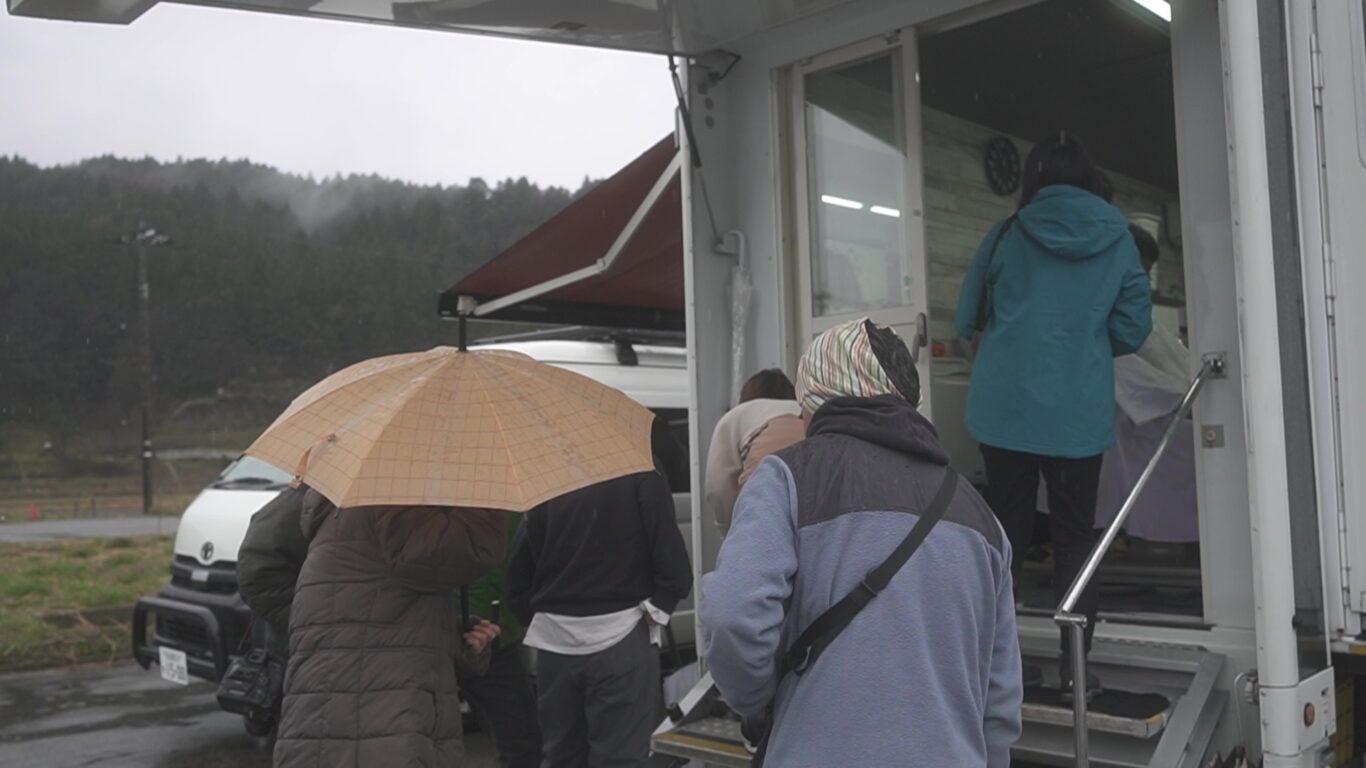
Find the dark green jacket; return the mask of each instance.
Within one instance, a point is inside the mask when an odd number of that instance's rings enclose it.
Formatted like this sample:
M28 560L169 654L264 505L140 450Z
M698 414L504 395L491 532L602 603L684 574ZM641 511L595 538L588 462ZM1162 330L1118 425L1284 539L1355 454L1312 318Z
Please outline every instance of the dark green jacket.
M470 611L472 615L487 619L491 618L491 601L496 600L502 601L502 608L498 622L502 630L498 643L503 646L520 644L525 634L525 627L507 607L506 588L507 567L505 563L497 569L469 586L470 604ZM509 551L512 551L512 542L522 518L521 513L508 513Z

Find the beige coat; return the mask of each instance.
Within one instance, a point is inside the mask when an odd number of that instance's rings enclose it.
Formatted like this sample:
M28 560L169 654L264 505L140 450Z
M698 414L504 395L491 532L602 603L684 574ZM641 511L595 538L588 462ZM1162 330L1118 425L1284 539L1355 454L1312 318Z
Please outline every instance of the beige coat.
M789 400L755 399L741 404L721 417L714 430L708 453L705 476L705 500L723 534L729 529L734 505L744 482L764 457L803 439L805 435L805 421L801 419L801 408L797 402Z

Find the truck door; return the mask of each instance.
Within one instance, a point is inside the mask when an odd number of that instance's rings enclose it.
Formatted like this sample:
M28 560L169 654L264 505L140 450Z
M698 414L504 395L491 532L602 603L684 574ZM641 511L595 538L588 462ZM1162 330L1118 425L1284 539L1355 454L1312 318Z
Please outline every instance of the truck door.
M1330 617L1339 633L1357 637L1366 627L1366 522L1359 511L1366 507L1366 481L1359 470L1366 465L1366 401L1357 394L1366 381L1366 339L1358 330L1366 326L1366 303L1358 297L1366 283L1366 261L1360 257L1366 237L1366 220L1358 214L1366 197L1366 0L1313 3L1312 19L1307 7L1296 8L1291 20L1311 27L1298 37L1309 39L1302 80L1313 97L1301 100L1312 105L1313 121L1301 118L1309 109L1295 110L1302 199L1319 199L1317 207L1304 206L1306 308L1314 414L1319 500L1325 537L1330 543L1335 532L1341 539L1339 568L1327 574L1330 602L1346 610Z

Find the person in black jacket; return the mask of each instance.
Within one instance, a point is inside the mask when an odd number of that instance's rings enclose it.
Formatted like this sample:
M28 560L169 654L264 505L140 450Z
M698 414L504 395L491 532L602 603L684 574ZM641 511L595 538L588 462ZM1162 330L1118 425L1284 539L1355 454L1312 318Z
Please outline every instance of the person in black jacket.
M289 617L297 579L308 549L308 544L301 527L302 502L309 486L301 485L284 490L252 516L238 554L237 570L239 591L243 601L268 625L267 650L282 661L287 657Z
M691 564L675 518L674 503L662 475L651 471L605 481L545 502L528 512L515 541L507 579L509 609L529 626L524 643L539 650L537 668L539 718L543 734L544 766L645 766L648 755L650 735L662 711L658 655L659 629L692 588Z

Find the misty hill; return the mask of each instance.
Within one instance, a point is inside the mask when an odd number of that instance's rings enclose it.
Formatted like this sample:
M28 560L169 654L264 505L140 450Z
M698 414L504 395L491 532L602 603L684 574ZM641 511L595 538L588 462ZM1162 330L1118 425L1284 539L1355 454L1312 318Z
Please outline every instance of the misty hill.
M193 160L162 163L152 159L129 160L105 156L83 162L74 168L92 177L162 190L202 188L219 198L233 193L250 202L262 202L290 209L305 230L312 231L335 220L339 216L381 207L411 206L427 198L457 198L470 188L487 195L489 186L481 179L474 179L466 188L417 185L373 175L334 176L320 180L281 171L269 166L244 160ZM564 191L552 188L544 191L551 195Z
M310 381L360 358L452 342L453 327L436 320L436 294L570 203L575 194L560 188L541 188L521 178L489 185L478 178L463 186L422 186L371 176L312 180L248 162L124 160L104 157L69 166L42 169L19 158L0 158L0 423L42 425L68 434L93 424L126 421L138 408L136 265L133 249L118 242L142 221L171 237L170 244L152 249L149 268L158 419L164 421L184 402L281 381Z

